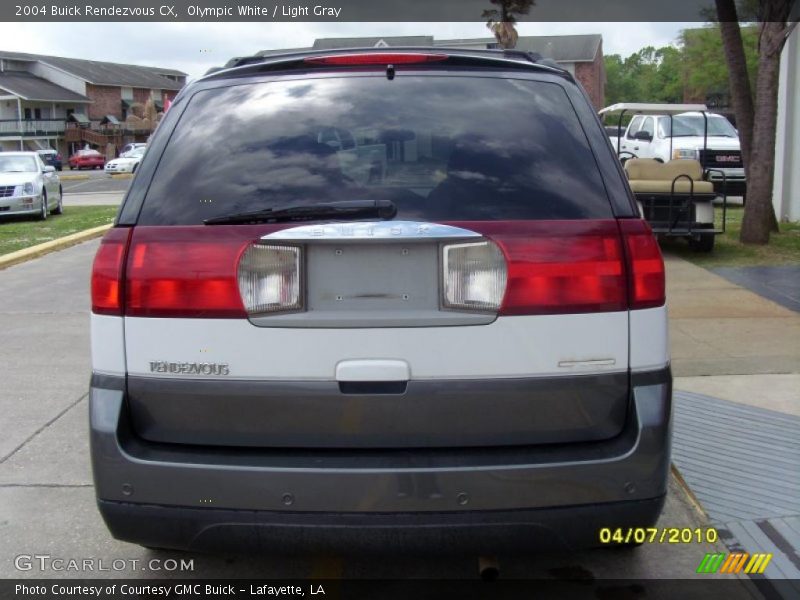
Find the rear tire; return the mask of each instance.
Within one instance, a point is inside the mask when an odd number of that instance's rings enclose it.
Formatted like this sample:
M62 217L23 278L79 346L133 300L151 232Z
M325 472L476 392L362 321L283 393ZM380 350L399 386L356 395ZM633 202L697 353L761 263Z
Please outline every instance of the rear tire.
M691 238L689 241L689 245L692 250L696 252L708 253L712 252L715 244L715 234L701 234L698 239Z

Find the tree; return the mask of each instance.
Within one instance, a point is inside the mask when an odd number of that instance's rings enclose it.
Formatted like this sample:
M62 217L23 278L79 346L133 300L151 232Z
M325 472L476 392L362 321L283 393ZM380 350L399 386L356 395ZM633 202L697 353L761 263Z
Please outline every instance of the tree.
M686 92L689 97L703 101L711 94L730 94L735 78L728 65L722 40L721 24L714 23L705 27L682 30L679 40L683 64L681 68L683 73ZM757 71L758 49L758 32L755 26L747 26L740 29L741 50L742 54L740 59L745 67L745 77L749 74L747 82L752 84Z
M754 112L750 79L748 75L749 67L746 59L742 34L739 24L737 10L733 0L716 0L716 7L719 20L720 40L722 44L729 75L729 88L731 96L731 101L736 119L746 176L749 181L750 151L752 144L752 136Z
M494 35L500 48L506 48L510 49L515 47L518 39L518 34L515 27L516 21L516 15L526 15L535 3L535 0L490 0L492 4L500 6L500 9L494 9L484 10L482 14L483 18L487 19L487 27Z
M682 60L680 50L671 46L661 48L647 47L624 59L618 55L609 55L605 57L606 83L606 97L609 104L620 102L681 102L683 91Z
M743 151L747 173L747 199L739 241L751 244L765 244L769 242L770 233L776 223L772 199L780 56L788 36L797 23L786 24L794 0L759 0L756 8L758 20L758 70L755 80L755 95L751 93L748 101L746 87L742 83L742 64L739 48L741 33L737 36L738 14L734 0L716 0L717 13L720 23L727 23L721 38L725 48L725 56L733 77L737 79L737 87L730 91L738 96L733 102L741 135L742 127L739 110L746 123L748 118L747 107L749 101L753 105L752 129L749 135L749 151ZM729 24L736 21L736 27Z

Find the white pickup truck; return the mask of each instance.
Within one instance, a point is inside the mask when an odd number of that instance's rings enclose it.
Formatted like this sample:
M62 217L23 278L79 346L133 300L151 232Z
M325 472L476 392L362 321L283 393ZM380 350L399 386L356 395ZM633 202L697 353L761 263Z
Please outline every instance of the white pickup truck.
M707 112L707 106L700 104L665 104L624 103L612 105L599 111L601 118L605 116L607 125L617 125L617 116L634 115L624 132L619 138L608 135L623 161L629 158L652 158L663 162L684 158L698 160L705 169L713 169L709 174L709 180L713 182L715 191L735 196L745 196L745 175L737 131L724 116ZM723 190L723 173L726 186Z

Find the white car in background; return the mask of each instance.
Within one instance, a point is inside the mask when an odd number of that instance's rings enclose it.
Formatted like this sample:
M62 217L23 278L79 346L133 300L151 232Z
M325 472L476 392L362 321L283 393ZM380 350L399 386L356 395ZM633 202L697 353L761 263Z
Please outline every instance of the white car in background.
M8 215L35 215L42 220L47 219L49 213L58 214L63 213L62 194L60 180L53 166L45 165L37 152L0 152L0 217Z
M123 146L120 150L119 157L125 157L129 153L135 149L142 147L146 147L147 143L128 143Z
M105 172L109 174L126 173L134 173L146 151L146 146L140 146L126 153L125 155L106 163L105 168Z

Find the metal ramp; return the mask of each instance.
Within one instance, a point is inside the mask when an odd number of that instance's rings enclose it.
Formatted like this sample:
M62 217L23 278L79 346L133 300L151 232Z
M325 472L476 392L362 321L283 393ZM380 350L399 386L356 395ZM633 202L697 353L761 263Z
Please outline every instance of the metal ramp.
M722 400L699 394L677 391L674 395L674 420L673 461L731 552L770 553L774 555L764 575L750 575L754 579L782 580L781 587L800 597L800 417Z

